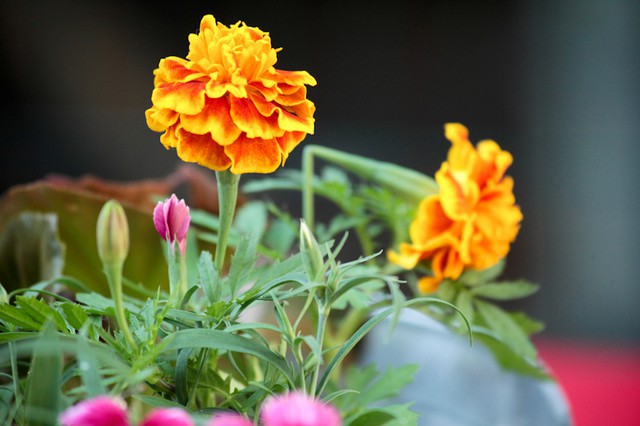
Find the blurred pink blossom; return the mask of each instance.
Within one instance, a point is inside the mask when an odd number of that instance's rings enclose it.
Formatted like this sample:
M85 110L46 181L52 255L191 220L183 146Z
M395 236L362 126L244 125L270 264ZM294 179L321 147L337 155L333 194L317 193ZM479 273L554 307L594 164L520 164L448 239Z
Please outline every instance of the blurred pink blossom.
M81 402L65 410L60 416L59 420L62 426L129 426L127 418L126 404L122 399L105 396L98 396L98 397Z
M194 422L184 409L176 408L158 408L148 414L140 424L140 426L194 426Z
M273 397L266 400L261 409L261 418L265 426L340 426L342 423L339 413L336 408L311 397L300 392L293 392L286 394Z
M189 212L189 207L185 204L184 200L179 200L174 193L171 197L163 202L159 202L154 209L153 215L153 219L156 229L162 238L166 240L170 245L173 253L174 242L177 241L182 255L184 255L186 247L186 238L191 218Z
M214 417L209 421L208 426L253 426L253 423L242 415L235 413L223 413L212 416Z

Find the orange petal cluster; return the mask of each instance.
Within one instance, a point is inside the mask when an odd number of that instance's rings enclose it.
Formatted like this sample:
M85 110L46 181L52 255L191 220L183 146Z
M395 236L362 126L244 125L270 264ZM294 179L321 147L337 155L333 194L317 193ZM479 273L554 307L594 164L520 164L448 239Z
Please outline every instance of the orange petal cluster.
M290 152L309 134L313 134L315 105L307 99L306 85L316 85L316 80L305 71L283 71L274 68L279 50L272 48L269 34L240 22L229 27L217 22L212 15L205 15L201 22L199 33L189 35L189 52L186 58L170 57L162 59L154 73L154 89L152 93L152 107L145 112L147 124L152 131L163 132L160 140L167 149L175 148L179 157L185 162L194 162L216 171L229 170L235 174L272 172L285 162Z
M447 123L445 127L445 136L452 144L447 158L435 176L440 189L439 193L426 198L420 203L417 214L410 228L411 243L402 243L399 252L389 252L389 260L407 269L413 269L419 262L430 260L433 276L423 277L418 284L421 291L425 293L435 291L443 278L457 279L465 268L484 269L494 265L507 254L519 231L522 214L515 202L513 191L513 178L504 175L513 160L511 154L503 150L492 140L480 141L475 148L469 140L467 128L458 123Z

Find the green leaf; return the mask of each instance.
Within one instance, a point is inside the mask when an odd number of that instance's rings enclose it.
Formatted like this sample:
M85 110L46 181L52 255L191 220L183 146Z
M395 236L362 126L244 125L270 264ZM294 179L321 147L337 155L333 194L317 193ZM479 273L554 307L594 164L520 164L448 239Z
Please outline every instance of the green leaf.
M62 351L58 344L53 323L48 323L44 330L41 339L37 342L31 362L26 394L25 411L28 426L55 426L61 398Z
M497 263L493 266L482 270L466 269L463 273L459 278L458 281L466 285L471 286L480 285L494 280L501 275L505 268L506 264L505 260L503 259Z
M253 270L256 258L257 237L253 236L250 236L241 238L237 247L231 259L230 267L228 275L223 282L223 286L229 288L231 291L231 296L234 297L241 286L247 282L250 275Z
M4 321L9 324L28 330L36 331L40 330L41 324L35 320L21 309L9 304L2 304L0 307L0 319Z
M236 212L233 225L235 229L239 234L260 238L265 232L267 225L267 208L263 202L255 201L246 203L240 208Z
M402 388L413 381L419 367L418 365L404 365L399 367L389 366L381 376L373 364L364 369L349 368L346 386L361 391L356 401L363 406L367 406L374 403L380 402L398 395Z
M237 352L255 356L273 366L282 372L287 380L293 384L293 376L285 359L279 354L274 352L269 348L247 338L225 332L220 330L204 329L186 329L177 331L166 338L168 342L161 352L189 348L208 348L223 351Z
M281 255L284 255L290 251L297 237L296 230L287 222L281 219L277 219L271 223L263 238L264 244L268 247L274 250Z
M61 304L57 306L62 310L68 324L76 330L80 330L87 321L88 321L89 317L85 311L80 305L73 303L66 302Z
M463 289L458 292L454 305L459 309L469 322L473 323L475 311L474 312L472 292Z
M218 272L216 271L211 253L207 251L202 251L198 263L198 282L203 289L210 303L213 303L220 300L221 294L220 278Z
M533 359L526 358L517 353L494 333L488 330L476 327L474 327L473 332L475 338L489 348L502 368L527 376L543 380L551 380L552 378L540 363Z
M498 337L518 355L530 360L533 362L536 356L536 349L530 341L526 333L510 315L499 307L491 303L478 300L475 301L478 312L488 327L495 332Z
M509 312L510 315L523 331L529 335L535 334L541 332L545 327L543 322L533 319L523 312Z
M23 309L26 313L37 321L43 323L48 320L52 320L56 326L58 330L64 332L68 331L64 320L60 314L45 302L42 300L34 297L20 296L16 296L15 301L18 307Z
M473 295L490 299L503 301L523 298L531 295L538 291L539 286L526 280L519 280L515 281L506 281L498 283L491 283L477 286L471 289Z

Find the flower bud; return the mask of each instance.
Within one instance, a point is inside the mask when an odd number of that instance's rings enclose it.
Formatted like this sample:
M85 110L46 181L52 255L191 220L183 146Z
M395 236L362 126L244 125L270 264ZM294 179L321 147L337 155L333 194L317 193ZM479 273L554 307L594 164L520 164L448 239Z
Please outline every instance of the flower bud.
M127 219L122 205L117 200L109 200L103 207L98 217L96 231L98 254L102 262L106 264L123 264L127 256L129 248L129 232Z
M5 288L0 283L0 305L9 303L9 300L7 292Z
M163 202L158 202L154 210L153 217L154 224L160 236L170 244L172 255L174 248L174 243L178 243L182 255L184 256L186 248L187 236L191 218L189 213L189 209L184 200L179 200L174 193L171 197Z
M317 280L322 272L324 262L323 261L323 257L319 246L315 238L304 220L301 220L300 231L300 251L302 255L303 263L306 273L311 280Z

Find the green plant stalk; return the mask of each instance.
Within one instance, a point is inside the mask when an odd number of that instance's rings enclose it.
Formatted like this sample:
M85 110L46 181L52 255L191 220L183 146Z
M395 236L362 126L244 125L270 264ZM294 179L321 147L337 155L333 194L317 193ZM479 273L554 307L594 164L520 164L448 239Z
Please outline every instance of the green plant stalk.
M219 230L214 262L214 265L219 275L223 269L229 234L233 220L236 206L240 176L233 174L228 170L216 172L218 194L219 216Z
M324 342L326 326L329 317L330 311L330 306L323 306L318 311L318 319L317 340L319 347L322 348L324 347ZM311 392L310 395L319 396L317 386L320 369L323 363L320 359L314 369L311 383L309 388Z
M187 291L188 282L187 279L187 273L186 256L184 256L180 253L176 253L175 247L172 247L171 243L166 243L167 257L169 272L170 295L169 302L172 307L180 307L183 298Z
M137 346L128 325L123 304L122 277L123 263L110 262L109 264L105 263L104 266L104 270L109 286L111 295L115 305L115 314L117 323L131 349L136 350Z

